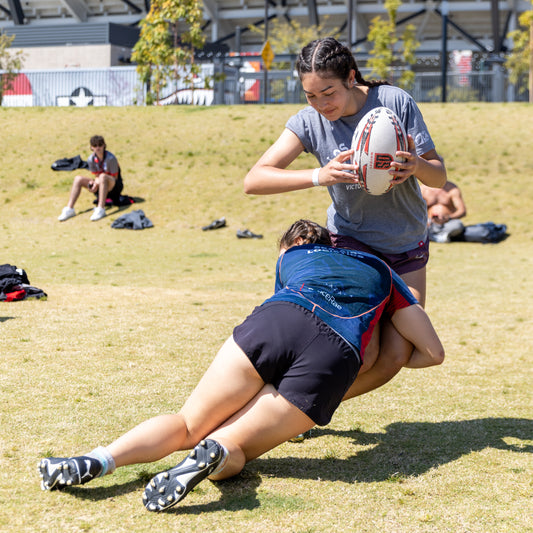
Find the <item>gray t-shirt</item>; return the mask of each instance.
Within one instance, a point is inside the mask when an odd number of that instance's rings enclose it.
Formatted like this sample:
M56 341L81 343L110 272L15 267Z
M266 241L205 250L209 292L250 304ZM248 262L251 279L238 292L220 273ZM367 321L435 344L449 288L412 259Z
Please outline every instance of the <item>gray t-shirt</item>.
M374 196L367 193L357 184L339 184L328 187L332 202L327 212L327 227L332 232L353 237L381 253L398 254L417 248L427 237L427 209L416 178L412 176L407 180L382 196ZM413 137L418 155L424 154L435 147L416 103L408 93L397 87L386 85L370 88L364 107L356 114L330 122L310 106L305 108L289 119L285 127L296 134L304 146L306 151L315 155L321 166L324 166L340 152L350 149L353 134L360 119L373 108L383 106L392 110L397 114L404 126L407 133Z
M104 153L104 156L102 160L98 159L97 155L93 152L88 158L88 167L90 172L97 175L103 172L112 176L116 178L119 172L119 166L117 158L110 152L106 150Z

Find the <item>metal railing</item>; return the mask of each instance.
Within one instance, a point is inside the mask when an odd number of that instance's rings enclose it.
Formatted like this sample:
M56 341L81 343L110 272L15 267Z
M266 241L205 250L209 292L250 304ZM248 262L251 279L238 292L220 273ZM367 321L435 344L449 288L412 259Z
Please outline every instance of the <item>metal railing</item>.
M135 66L87 70L75 69L31 71L21 71L13 83L13 89L5 92L2 104L7 107L24 106L119 106L144 105L146 101L146 89L139 79ZM178 81L171 82L162 93L159 104L231 105L261 103L306 103L299 81L291 71L268 71L266 78L263 72L244 72L233 67L223 69L223 80L216 83L213 88L206 88L205 79L212 79L215 69L214 64L204 64L200 75L196 79L193 85ZM490 71L446 74L446 102L465 102L528 101L527 79L519 86L511 86L503 69ZM408 90L417 102L442 102L442 77L441 73L417 72L413 88ZM267 89L264 93L265 78Z

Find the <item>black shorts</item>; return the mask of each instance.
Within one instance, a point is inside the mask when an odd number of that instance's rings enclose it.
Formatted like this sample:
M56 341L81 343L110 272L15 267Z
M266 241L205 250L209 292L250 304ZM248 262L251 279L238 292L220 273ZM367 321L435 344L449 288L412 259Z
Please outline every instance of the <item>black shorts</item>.
M354 348L312 312L294 303L281 301L266 303L256 308L247 319L233 330L233 337L238 346L244 351L265 383L272 384L281 395L311 418L318 425L327 425L346 392L356 378L360 365L359 357Z
M113 188L107 195L107 197L111 199L115 205L119 205L119 202L120 196L123 190L123 182L121 177L120 175L115 179L115 184Z

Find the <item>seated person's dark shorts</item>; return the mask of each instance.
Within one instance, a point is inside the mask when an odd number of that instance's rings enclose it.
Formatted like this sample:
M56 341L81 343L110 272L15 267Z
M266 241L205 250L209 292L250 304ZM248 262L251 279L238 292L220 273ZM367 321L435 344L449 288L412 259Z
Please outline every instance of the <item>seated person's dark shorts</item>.
M109 199L116 205L120 205L120 197L123 190L123 183L121 175L120 174L115 178L115 182L114 186L112 190L108 192L107 197ZM95 195L98 199L98 190Z
M120 175L115 179L115 184L112 190L107 195L114 203L118 203L118 201L123 190L123 182L121 177Z
M380 253L364 243L350 236L331 233L330 231L330 236L334 247L339 248L351 249L368 253L378 257L386 263L400 276L407 273L422 269L427 263L429 259L429 237L424 241L420 241L418 247L412 250L397 254Z
M360 366L360 360L357 351L323 321L307 309L291 302L278 301L266 303L256 308L233 332L233 337L238 346L244 351L265 383L272 384L281 395L312 419L317 425L325 425L329 423L334 412L342 400L344 395L355 379Z

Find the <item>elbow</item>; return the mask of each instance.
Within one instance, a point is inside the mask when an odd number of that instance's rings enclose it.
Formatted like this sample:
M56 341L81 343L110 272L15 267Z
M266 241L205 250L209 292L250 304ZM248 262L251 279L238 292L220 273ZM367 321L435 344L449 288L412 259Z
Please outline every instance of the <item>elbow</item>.
M245 194L253 194L253 188L248 177L249 176L246 176L243 183L243 189Z
M434 364L439 365L443 363L445 358L445 351L444 349L441 345L439 349L433 356Z
M259 192L258 191L254 183L254 181L250 175L250 173L248 173L245 178L243 184L243 189L245 194L256 194Z

